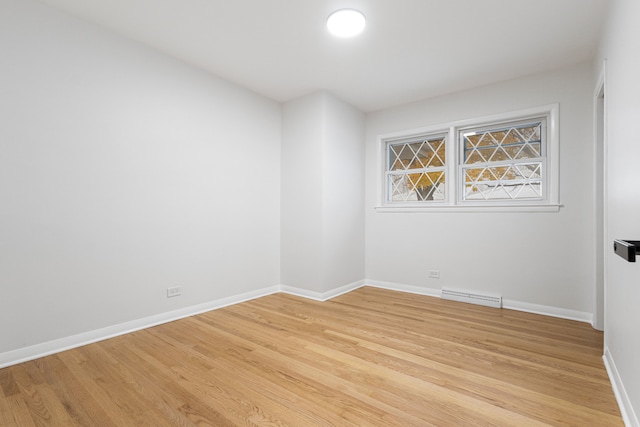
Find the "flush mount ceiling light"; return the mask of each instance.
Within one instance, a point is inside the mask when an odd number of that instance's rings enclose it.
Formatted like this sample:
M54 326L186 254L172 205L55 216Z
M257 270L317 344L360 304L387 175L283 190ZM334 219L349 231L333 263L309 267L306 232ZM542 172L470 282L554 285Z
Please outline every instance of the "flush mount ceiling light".
M365 26L365 16L360 11L353 9L341 9L330 14L327 20L327 27L330 33L338 37L352 37L362 32Z

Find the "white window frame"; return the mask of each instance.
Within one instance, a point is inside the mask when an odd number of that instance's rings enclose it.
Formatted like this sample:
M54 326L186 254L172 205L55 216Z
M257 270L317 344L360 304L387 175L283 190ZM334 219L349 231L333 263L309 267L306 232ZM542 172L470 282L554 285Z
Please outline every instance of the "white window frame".
M552 104L505 113L415 129L378 135L378 155L379 175L377 192L378 196L377 204L375 208L377 212L451 212L516 212L520 211L541 212L557 212L561 206L559 200L559 104ZM478 127L484 128L507 123L525 121L542 118L546 121L546 133L542 147L543 167L542 174L543 196L542 200L463 200L464 185L462 167L462 149L459 135L465 129ZM447 133L446 148L445 201L430 201L405 203L387 201L388 146L409 139Z
M435 205L442 205L446 203L449 196L448 174L450 173L448 166L449 160L449 156L448 152L450 135L448 131L442 132L424 132L403 137L398 139L390 139L385 142L385 148L388 149L389 146L399 144L415 142L422 140L427 140L440 138L444 138L445 142L445 166L441 167L428 168L417 170L417 172L432 170L443 171L445 175L444 192L444 200L435 200L420 202L388 202L394 205L411 206L424 204ZM385 186L389 185L388 176L397 174L390 170L391 165L389 163L390 157L387 150L386 154L384 169L384 175ZM409 170L402 171L398 174L406 174ZM390 189L385 188L385 194Z

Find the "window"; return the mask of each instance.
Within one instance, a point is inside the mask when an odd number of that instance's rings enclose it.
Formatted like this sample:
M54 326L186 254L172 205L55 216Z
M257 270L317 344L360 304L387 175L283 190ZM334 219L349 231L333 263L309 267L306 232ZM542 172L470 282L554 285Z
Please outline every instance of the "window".
M392 202L413 202L440 201L445 199L445 193L444 189L446 172L445 165L446 144L447 136L445 135L423 136L400 142L390 142L388 146L388 164L386 176L389 198Z
M522 111L381 136L379 138L383 169L380 208L395 210L399 208L420 209L430 208L481 209L486 207L511 209L515 207L537 210L558 210L558 176L559 170L558 153L557 104Z
M487 128L472 128L459 131L458 137L461 149L461 166L463 181L462 200L543 200L543 168L545 161L543 152L545 145L543 141L547 122L542 118L523 123L494 125Z

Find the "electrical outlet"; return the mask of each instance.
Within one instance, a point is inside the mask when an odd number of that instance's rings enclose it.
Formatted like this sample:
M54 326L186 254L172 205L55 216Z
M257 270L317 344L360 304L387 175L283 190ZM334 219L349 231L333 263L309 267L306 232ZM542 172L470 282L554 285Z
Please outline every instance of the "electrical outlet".
M175 297L176 296L180 296L181 294L182 287L181 286L177 286L175 287L167 288L167 298Z
M440 278L440 274L439 270L429 270L429 278L433 278L438 279Z

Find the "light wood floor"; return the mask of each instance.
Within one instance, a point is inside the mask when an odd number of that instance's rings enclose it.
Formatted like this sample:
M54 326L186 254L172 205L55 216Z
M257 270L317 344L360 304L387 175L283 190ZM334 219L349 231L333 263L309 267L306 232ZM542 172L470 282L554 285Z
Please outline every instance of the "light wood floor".
M602 334L582 323L365 287L321 304L281 293L134 333L0 370L0 426L58 425L63 426L329 426L623 426L602 361Z

